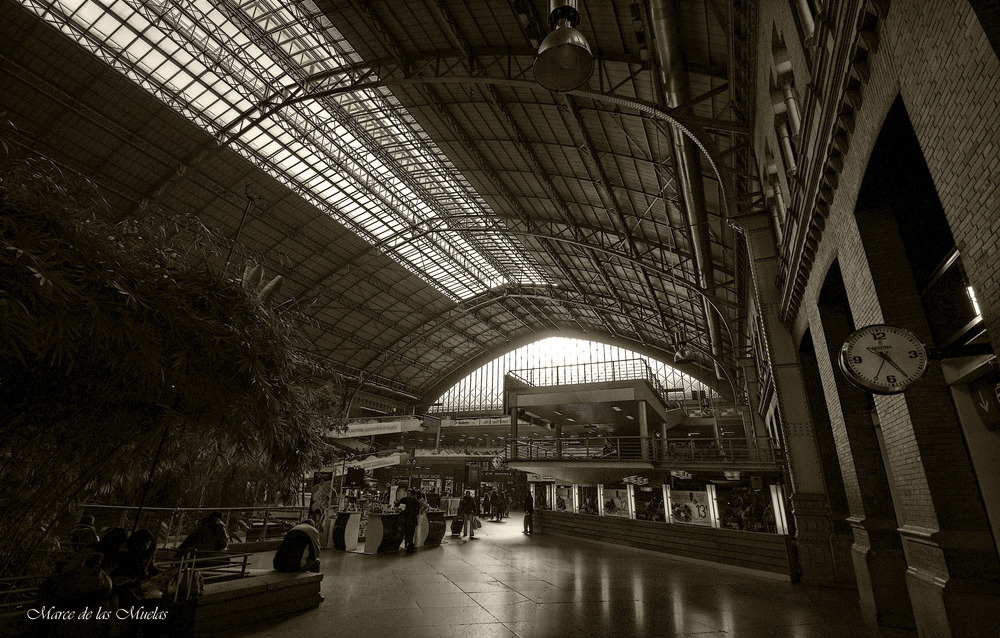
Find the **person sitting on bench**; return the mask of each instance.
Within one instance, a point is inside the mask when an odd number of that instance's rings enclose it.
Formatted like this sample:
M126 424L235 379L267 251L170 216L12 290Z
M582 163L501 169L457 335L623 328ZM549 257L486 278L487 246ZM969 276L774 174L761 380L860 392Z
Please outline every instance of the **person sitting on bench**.
M273 566L276 571L283 572L301 572L305 571L320 572L319 553L320 549L319 534L312 519L307 519L287 532L273 559Z

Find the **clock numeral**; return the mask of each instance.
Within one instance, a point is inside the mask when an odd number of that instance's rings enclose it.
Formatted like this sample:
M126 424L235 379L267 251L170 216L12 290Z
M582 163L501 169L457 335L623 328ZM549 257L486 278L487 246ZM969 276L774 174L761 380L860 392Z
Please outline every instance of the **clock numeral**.
M893 375L887 375L886 380L889 384L895 384L897 381L895 376Z
M913 359L914 358L918 358L919 354L916 350L909 350L908 353L909 358Z
M860 356L854 356L851 358L851 362L855 364L861 364L863 360Z
M886 333L884 332L874 332L873 334L873 338L878 341L884 340L886 337Z

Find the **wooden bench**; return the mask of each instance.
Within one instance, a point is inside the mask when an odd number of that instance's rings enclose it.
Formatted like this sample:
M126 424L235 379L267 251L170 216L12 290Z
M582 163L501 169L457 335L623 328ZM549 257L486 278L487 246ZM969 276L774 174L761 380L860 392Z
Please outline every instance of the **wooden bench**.
M174 603L170 597L159 600L147 600L142 603L147 610L159 609L168 613L161 634L175 636L208 636L223 630L242 627L317 607L323 600L320 590L323 575L315 573L285 573L268 570L248 570L243 578L206 583L204 592L200 597ZM25 600L0 614L0 636L33 636L37 634L38 625L27 620L26 610L37 605L33 600ZM102 623L94 622L94 631L103 631ZM152 620L145 622L158 623L162 621Z
M267 620L317 607L323 600L320 590L323 575L318 573L286 573L267 570L247 570L247 576L239 579L206 584L204 594L198 598L195 610L194 635L209 635L225 629L255 624Z

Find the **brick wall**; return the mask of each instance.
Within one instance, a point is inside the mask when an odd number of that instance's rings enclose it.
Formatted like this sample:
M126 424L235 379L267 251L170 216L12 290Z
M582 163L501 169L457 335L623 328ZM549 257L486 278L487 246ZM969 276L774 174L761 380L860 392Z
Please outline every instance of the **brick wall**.
M975 11L966 0L893 0L866 4L879 13L877 42L867 59L868 81L863 84L860 107L854 109L852 130L825 223L800 303L789 319L796 343L811 329L813 338L823 333L817 306L824 281L834 259L839 262L856 326L885 321L918 328L926 340L926 324L905 260L890 256L875 234L861 232L854 211L871 153L886 116L897 97L902 98L971 283L975 289L994 351L1000 351L1000 124L1000 61ZM903 395L874 398L891 472L896 484L896 503L906 551L918 628L925 635L949 635L956 622L955 610L994 610L1000 597L986 586L977 595L942 594L939 583L967 579L971 589L995 579L999 571L996 550L953 405L938 364L918 386ZM822 353L821 339L816 349L831 418L843 467L856 469L859 475L877 469L855 459L841 423L835 364ZM758 72L765 78L772 29L787 30L796 26L789 1L763 2L759 14ZM760 162L772 126L767 103L759 96L754 144ZM806 112L803 129L814 134L830 122L830 113ZM785 39L796 66L796 78L810 71L803 53L796 55L789 37ZM830 20L844 19L844 9L854 3L829 2ZM800 192L808 193L817 173L799 174ZM810 77L815 96L838 85ZM806 139L808 153L825 153L829 148L813 139ZM858 486L853 476L845 480L855 510ZM813 210L798 209L791 213L806 221ZM792 272L784 286L791 286L798 273ZM828 92L826 105L837 105ZM845 67L844 84L851 78Z

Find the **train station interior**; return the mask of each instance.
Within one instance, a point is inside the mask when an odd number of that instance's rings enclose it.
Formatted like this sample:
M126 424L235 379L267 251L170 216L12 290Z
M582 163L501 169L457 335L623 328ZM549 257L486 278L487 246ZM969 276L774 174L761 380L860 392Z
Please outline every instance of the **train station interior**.
M1000 160L1000 4L977 0L0 0L0 510L0 635L460 636L1000 637ZM175 576L122 617L69 624L51 582L87 562L70 531L86 519L98 532L149 530L151 564ZM289 575L271 567L278 546L308 519L321 547L318 569ZM228 547L188 563L180 540L211 517L227 529ZM410 528L401 498L420 492L420 521ZM107 583L122 611L121 581L112 574Z

